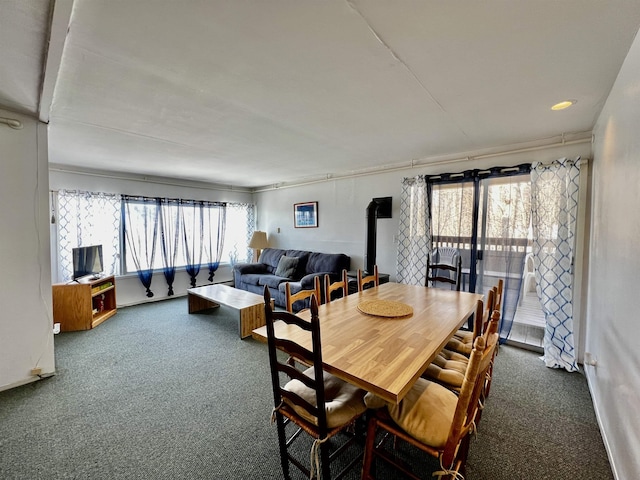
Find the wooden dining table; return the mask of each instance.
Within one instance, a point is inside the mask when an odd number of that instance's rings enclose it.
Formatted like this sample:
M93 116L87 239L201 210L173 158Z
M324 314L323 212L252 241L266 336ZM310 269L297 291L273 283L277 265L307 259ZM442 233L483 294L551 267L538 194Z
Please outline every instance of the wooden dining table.
M318 306L318 315L320 320L323 366L326 371L350 383L375 394L389 402L399 403L438 353L475 310L477 302L483 295L394 283L387 283ZM402 317L384 317L362 313L358 308L359 303L379 300L397 302L410 306L414 312ZM280 322L276 322L276 336L292 340L310 349L312 343L308 333ZM253 337L266 342L266 326L253 330ZM301 318L310 319L310 310L298 313Z

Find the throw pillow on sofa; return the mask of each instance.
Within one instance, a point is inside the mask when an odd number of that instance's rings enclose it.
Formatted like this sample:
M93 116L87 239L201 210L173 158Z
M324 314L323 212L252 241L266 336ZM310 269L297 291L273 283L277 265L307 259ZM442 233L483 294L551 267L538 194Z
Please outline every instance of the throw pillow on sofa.
M275 273L276 276L287 278L291 278L295 272L298 264L298 257L288 257L284 255L280 258Z

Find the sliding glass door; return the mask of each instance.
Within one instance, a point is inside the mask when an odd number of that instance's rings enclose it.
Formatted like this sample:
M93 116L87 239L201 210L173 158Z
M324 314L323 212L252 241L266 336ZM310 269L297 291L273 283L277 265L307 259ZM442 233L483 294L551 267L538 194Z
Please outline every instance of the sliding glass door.
M531 187L528 166L480 172L474 171L461 174L430 178L431 190L431 224L434 249L455 248L463 260L463 290L486 294L500 279L504 279L504 287L501 329L501 338L508 338L518 303L525 257L530 248L530 197Z

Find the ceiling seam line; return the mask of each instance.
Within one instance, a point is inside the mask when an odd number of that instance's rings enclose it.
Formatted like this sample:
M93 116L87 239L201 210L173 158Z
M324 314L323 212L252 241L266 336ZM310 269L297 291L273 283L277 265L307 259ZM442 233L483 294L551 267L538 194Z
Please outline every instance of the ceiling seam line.
M429 90L403 59L391 48L391 46L384 41L381 36L373 27L358 8L354 5L353 0L346 0L347 4L351 7L364 22L370 31L378 41L405 69L427 95L432 102L444 113L448 115L448 113L442 105L440 104ZM457 127L464 137L468 139L469 137L462 127L456 124Z

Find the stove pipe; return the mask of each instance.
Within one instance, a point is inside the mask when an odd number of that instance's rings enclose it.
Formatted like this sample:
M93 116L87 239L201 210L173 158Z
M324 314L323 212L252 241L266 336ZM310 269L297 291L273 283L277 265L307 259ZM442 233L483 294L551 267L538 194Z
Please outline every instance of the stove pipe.
M376 253L377 245L376 247L377 230L376 226L377 222L377 217L378 203L372 199L366 210L366 219L367 229L365 251L365 256L364 260L365 264L365 269L368 274L373 273L376 262Z

